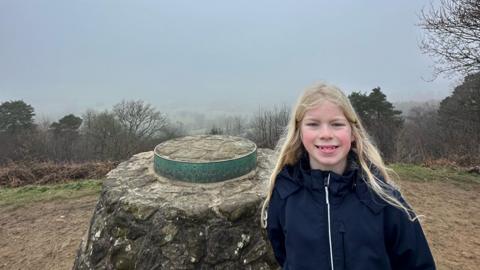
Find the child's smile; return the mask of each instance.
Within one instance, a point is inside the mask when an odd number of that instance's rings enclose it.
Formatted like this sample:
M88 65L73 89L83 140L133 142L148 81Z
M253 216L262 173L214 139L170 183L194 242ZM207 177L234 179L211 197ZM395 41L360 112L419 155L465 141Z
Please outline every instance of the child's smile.
M350 124L340 108L335 104L329 101L324 101L319 105L310 110L306 111L305 115L301 123L301 131L302 142L309 155L311 169L331 170L339 174L342 174L346 166L347 155L351 147L351 143L354 139L352 133Z
M325 153L331 153L335 151L338 147L339 146L331 145L320 145L318 146L316 145L314 146L322 152Z

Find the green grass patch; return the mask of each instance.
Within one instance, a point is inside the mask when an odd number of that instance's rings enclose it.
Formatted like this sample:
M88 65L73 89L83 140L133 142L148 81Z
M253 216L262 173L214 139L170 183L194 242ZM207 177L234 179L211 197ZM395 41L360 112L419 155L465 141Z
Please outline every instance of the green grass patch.
M430 168L417 165L409 164L397 163L395 164L390 164L390 167L396 171L402 180L417 181L427 182L430 181L451 181L463 183L473 183L480 184L480 175L466 172L452 167L436 167Z
M102 184L102 180L80 180L78 181L63 184L45 185L32 185L15 188L0 188L0 206L20 206L34 202L61 199L68 199L81 197L83 196L99 194L101 189Z

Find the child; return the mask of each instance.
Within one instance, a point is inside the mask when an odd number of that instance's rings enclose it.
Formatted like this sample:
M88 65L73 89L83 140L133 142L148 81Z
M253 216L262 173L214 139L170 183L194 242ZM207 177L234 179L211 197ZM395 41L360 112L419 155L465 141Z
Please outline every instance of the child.
M390 175L378 151L372 143L347 97L338 88L328 85L320 84L304 92L294 109L288 127L287 134L274 170L270 179L269 192L262 209L262 224L266 229L277 260L283 269L297 270L350 269L380 270L391 269L435 269L434 261L419 222L392 182Z

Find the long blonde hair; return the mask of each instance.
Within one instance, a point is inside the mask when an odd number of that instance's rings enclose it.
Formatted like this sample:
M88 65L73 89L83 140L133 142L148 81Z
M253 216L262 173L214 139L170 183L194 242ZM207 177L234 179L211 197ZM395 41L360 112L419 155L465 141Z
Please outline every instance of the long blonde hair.
M286 129L286 133L277 145L277 151L279 148L279 156L273 171L270 177L267 196L262 206L261 213L261 219L262 227L266 229L267 223L266 210L271 198L277 176L285 165L294 165L301 157L303 150L300 134L300 125L306 112L307 111L317 106L322 102L327 100L337 105L343 112L350 124L353 136L355 139L352 149L358 156L358 161L367 183L376 194L381 198L392 205L406 212L410 219L414 220L413 214L412 210L397 199L392 193L387 191L387 185L398 189L391 176L396 174L392 169L387 168L378 150L371 141L358 116L348 98L341 90L334 86L320 83L307 89L300 97L293 110ZM376 174L383 177L386 184L375 175Z

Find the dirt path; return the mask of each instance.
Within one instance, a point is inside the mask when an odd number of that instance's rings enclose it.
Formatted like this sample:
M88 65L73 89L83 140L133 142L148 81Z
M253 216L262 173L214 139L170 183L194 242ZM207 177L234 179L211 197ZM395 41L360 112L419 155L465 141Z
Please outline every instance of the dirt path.
M422 221L422 225L431 247L438 269L442 270L449 269L474 270L479 269L480 261L480 184L461 184L449 182L422 183L412 182L403 182L402 185L405 195L417 212L426 216Z
M17 209L0 209L0 269L46 269L50 270L63 269L71 269L77 249L81 239L87 229L98 196L87 196L67 201L61 200L31 204ZM423 183L417 182L403 182L402 186L405 195L417 212L426 216L422 221L423 227L428 238L439 270L461 269L468 270L478 269L480 262L480 184L462 184L446 182Z
M60 269L71 269L75 258L75 253L84 234L88 228L89 222L98 198L92 195L70 200L58 200L31 204L17 209L0 209L0 269L10 270L39 269L55 270Z

